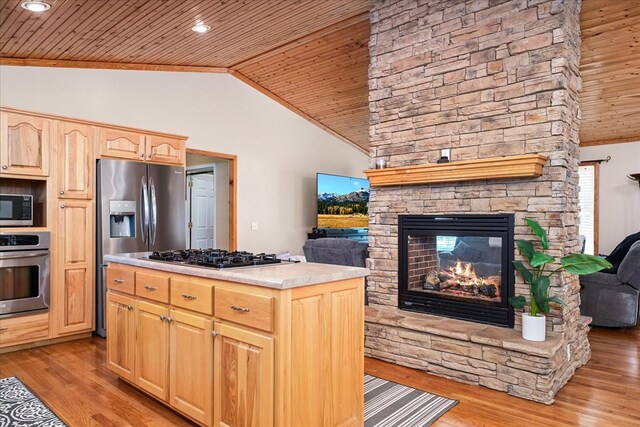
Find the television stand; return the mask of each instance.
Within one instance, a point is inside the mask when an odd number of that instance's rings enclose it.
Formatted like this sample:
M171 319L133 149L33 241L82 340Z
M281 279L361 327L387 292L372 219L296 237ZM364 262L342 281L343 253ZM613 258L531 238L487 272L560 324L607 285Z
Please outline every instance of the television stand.
M345 238L358 241L368 243L368 229L360 229L338 228L330 228L320 229L314 228L311 233L307 233L308 239L329 238Z

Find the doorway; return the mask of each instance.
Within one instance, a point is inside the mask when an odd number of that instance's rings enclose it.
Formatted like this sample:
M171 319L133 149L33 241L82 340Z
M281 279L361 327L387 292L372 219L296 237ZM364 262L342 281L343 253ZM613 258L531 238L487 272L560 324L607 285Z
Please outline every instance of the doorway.
M186 214L187 220L185 224L187 239L187 248L213 248L231 250L236 250L236 156L220 153L191 149L187 149L186 162L187 188Z
M215 187L215 163L210 166L206 167L187 168L186 174L187 178L187 205L186 209L187 217L187 249L195 249L218 248L217 243L215 225L216 188Z

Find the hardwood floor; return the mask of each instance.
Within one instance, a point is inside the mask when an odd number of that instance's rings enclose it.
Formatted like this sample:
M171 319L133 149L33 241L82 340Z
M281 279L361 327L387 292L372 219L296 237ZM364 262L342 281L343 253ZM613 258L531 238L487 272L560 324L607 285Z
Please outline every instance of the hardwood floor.
M557 396L555 405L548 406L513 397L482 387L467 385L372 359L367 359L365 365L366 373L459 400L460 403L436 422L436 426L571 426L640 426L640 407L637 403L640 389L640 327L624 330L612 330L596 328L590 332L592 360L576 374ZM28 386L70 426L192 426L190 422L121 381L105 367L105 341L94 337L77 341L0 355L0 377L17 376Z
M599 426L615 427L640 426L640 407L637 400L640 395L640 326L631 329L624 330L597 328L592 329L589 335L592 351L592 358L587 365L577 370L576 374L558 394L554 405L546 405L510 396L503 393L478 386L467 385L373 359L365 359L365 371L370 374L461 401L434 424L438 427L447 426L576 426L594 427Z

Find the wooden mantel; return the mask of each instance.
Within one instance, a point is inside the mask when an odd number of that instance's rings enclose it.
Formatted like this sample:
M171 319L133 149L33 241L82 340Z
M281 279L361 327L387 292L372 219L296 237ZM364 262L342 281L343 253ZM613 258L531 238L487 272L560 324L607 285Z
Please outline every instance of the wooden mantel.
M440 183L466 181L512 178L526 178L537 177L541 175L543 166L549 157L538 154L523 155L491 158L435 164L428 164L378 169L370 169L364 171L370 182L370 186L385 186L406 185Z

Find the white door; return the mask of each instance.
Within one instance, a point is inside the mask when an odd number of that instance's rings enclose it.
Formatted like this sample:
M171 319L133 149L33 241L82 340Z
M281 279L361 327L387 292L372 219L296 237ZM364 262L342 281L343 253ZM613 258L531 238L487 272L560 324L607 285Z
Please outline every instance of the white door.
M206 248L214 248L214 180L212 174L197 174L189 177L191 183L190 190L190 197L191 207L190 211L191 217L191 249Z

